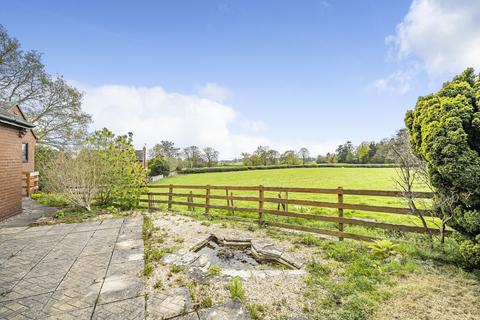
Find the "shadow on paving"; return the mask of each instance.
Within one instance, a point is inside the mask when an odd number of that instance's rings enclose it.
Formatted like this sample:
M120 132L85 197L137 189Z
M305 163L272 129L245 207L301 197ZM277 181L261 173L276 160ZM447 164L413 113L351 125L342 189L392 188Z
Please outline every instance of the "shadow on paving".
M36 222L39 218L53 216L58 209L54 207L48 207L41 204L25 196L22 200L22 213L12 217L0 222L0 228L7 227L24 227Z

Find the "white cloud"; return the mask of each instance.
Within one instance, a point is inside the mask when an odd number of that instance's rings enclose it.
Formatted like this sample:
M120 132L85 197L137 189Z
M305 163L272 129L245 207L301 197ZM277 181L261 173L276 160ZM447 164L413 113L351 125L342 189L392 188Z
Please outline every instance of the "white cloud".
M232 96L231 91L227 88L215 83L206 83L206 84L198 87L198 94L202 97L213 100L219 102L223 102L225 101Z
M412 84L419 72L418 68L413 65L404 69L400 69L387 76L383 78L376 79L371 86L379 92L388 92L388 93L401 95L406 93L411 90Z
M386 42L389 47L389 56L399 63L398 70L386 77L375 81L372 85L379 90L402 94L408 92L412 86L412 81L416 79L421 69L425 71L431 80L438 81L459 73L468 67L480 68L480 1L468 0L414 0L411 5L409 11L403 19L397 26L394 34L387 37ZM414 64L418 67L411 68L410 64ZM407 67L403 66L406 61Z
M435 77L453 73L457 73L468 67L480 67L480 1L464 0L414 0L409 11L401 23L397 25L395 34L386 39L394 45L398 58L403 59L410 57L414 57L422 61L429 75Z
M297 150L305 145L313 154L324 153L334 150L340 141L321 143L305 141L275 141L257 133L267 131L268 125L261 121L251 121L237 112L232 106L194 95L190 95L168 92L160 86L146 87L115 85L92 86L70 81L75 86L85 93L83 104L84 110L93 116L92 130L96 130L106 127L117 134L133 133L135 148L141 148L145 143L148 149L161 140L174 141L178 147L196 145L202 148L208 146L213 147L220 151L221 159L231 159L238 156L243 152L252 152L260 145L267 145L281 152L290 149ZM238 132L233 132L232 127L238 128Z
M239 134L232 133L229 127L238 118L235 110L230 106L211 100L192 95L166 92L161 86L149 87L143 87L112 85L105 85L95 87L76 83L75 85L85 92L83 107L85 111L93 115L94 129L106 127L118 134L133 132L135 144L137 148L147 144L148 148L161 140L170 140L181 146L197 145L200 147L211 146L220 150L223 159L232 157L245 150L250 150L261 144L268 144L269 140L263 137L257 137L247 132Z

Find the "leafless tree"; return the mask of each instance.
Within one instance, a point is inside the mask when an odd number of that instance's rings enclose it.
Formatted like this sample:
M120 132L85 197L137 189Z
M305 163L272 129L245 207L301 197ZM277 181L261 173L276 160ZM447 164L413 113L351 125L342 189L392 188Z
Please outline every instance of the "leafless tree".
M426 164L415 155L409 144L409 136L407 130L400 130L391 143L391 151L398 166L396 170L397 175L394 179L397 186L401 191L405 200L408 204L411 213L419 217L426 232L432 241L432 233L427 223L425 216L425 211L418 208L419 201L416 197L414 190L414 187L418 185L422 185L431 186L428 182L428 176L425 175L426 171Z
M0 100L13 104L19 104L25 112L29 121L33 122L36 126L35 131L39 143L59 149L67 148L84 137L88 126L91 121L91 116L81 110L82 93L67 83L61 76L52 76L46 73L45 68L41 60L41 55L35 51L24 52L21 48L19 42L10 36L2 25L0 25Z
M83 149L75 154L64 154L62 151L56 159L51 159L46 166L46 172L44 176L47 190L60 194L71 204L85 209L89 211L94 200L101 188L101 182L99 178L103 169L101 161L87 149Z

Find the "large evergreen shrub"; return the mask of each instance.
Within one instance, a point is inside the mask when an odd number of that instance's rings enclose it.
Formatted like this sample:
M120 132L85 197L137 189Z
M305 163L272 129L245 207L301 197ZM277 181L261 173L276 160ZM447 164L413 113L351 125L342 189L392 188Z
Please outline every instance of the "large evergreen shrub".
M480 263L480 110L480 78L474 74L474 70L469 68L449 82L445 83L437 93L427 95L418 99L415 109L407 112L405 122L411 136L412 147L419 157L427 162L428 170L432 185L438 193L438 214L444 215L447 211L452 217L448 224L462 235L461 253L470 266L479 267ZM449 201L440 201L440 199L452 199Z

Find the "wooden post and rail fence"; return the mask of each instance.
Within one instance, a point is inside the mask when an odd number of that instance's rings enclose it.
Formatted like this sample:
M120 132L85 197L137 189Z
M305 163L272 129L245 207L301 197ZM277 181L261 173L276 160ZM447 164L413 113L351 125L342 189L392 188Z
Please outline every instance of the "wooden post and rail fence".
M22 187L23 191L22 193L28 197L29 197L38 190L39 186L39 172L22 172Z
M335 189L317 188L282 187L252 186L176 185L150 185L148 189L167 189L168 192L155 192L149 191L147 199L142 198L139 202L148 204L141 207L153 210L158 208L157 204L166 204L168 209L172 210L173 206L185 206L192 212L198 207L203 208L205 213L209 214L211 209L224 210L233 214L237 212L252 212L258 214L258 219L253 219L227 216L223 217L259 222L258 224L322 234L337 237L341 240L347 238L365 241L378 240L374 237L344 231L344 225L353 225L363 227L414 233L427 233L426 229L422 226L382 222L351 217L344 217L344 210L354 210L399 215L412 215L411 209L404 207L397 207L347 203L345 201L344 196L357 196L402 198L403 194L398 191L346 189L339 187ZM303 219L313 221L332 222L337 224L337 230L275 221L265 219L268 215ZM337 209L337 215L328 215L317 213L307 213L291 211L289 205L296 205L309 207ZM288 196L292 194L318 194L336 196L336 202L312 200L304 200ZM433 193L427 192L415 192L413 197L418 198L429 199L433 197ZM259 206L235 206L234 201L256 202ZM247 195L234 195L232 191L241 192L257 193L257 196ZM212 204L210 200L226 200L227 205ZM266 208L265 203L277 204L277 209ZM278 198L264 195L273 192L278 193ZM434 234L440 231L435 228L428 228ZM195 198L203 201L195 202ZM217 194L212 194L212 191L217 191ZM178 201L184 198L188 201ZM181 192L175 190L189 190ZM218 194L223 191L225 195ZM192 193L194 189L198 193Z

